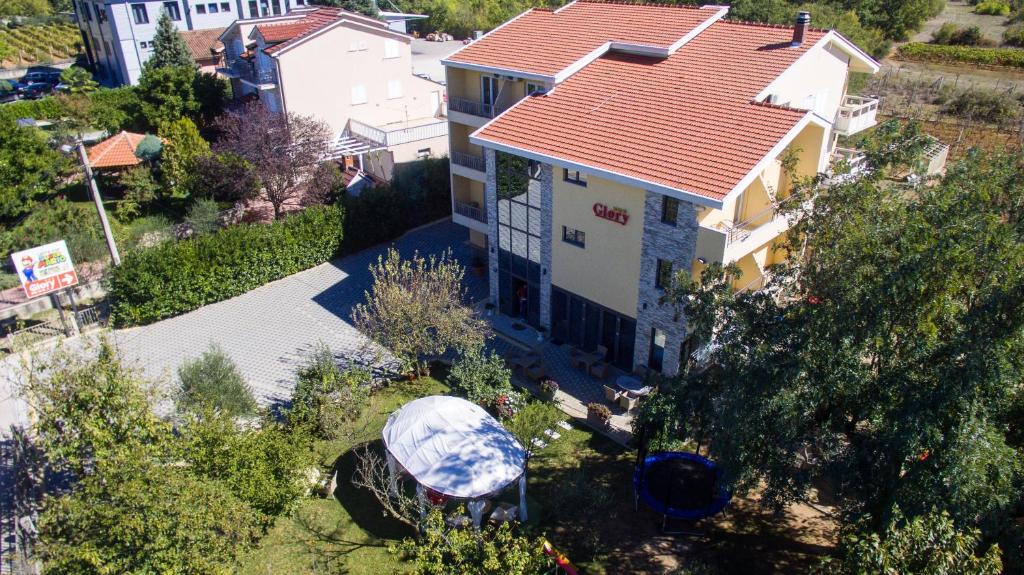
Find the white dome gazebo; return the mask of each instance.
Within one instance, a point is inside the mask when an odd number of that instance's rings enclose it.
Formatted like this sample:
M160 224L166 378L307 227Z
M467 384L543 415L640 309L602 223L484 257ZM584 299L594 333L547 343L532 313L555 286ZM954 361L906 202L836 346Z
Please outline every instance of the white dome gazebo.
M392 414L385 425L382 434L386 448L391 490L396 493L399 468L410 474L417 481L417 493L423 509L426 488L455 499L466 500L468 509L476 526L480 525L486 501L518 479L519 483L519 516L524 522L527 518L525 495L525 451L518 441L493 417L479 406L461 398L442 396L428 396L407 403Z

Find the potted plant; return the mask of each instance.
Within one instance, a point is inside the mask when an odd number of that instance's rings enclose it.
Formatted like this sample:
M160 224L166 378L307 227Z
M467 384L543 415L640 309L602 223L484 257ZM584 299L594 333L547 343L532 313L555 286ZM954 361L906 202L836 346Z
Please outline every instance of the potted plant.
M545 378L540 382L539 386L541 397L549 401L553 400L555 395L559 388L558 382L550 378Z
M473 271L476 276L481 277L485 276L486 268L486 263L481 257L477 257L472 260L471 266Z
M592 402L587 405L588 422L589 421L603 427L607 427L612 415L611 411L607 406L600 403Z

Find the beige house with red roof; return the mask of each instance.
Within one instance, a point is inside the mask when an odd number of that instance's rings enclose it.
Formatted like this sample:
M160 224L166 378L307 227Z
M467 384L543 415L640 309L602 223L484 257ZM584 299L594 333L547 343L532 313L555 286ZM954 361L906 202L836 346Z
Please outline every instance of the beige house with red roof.
M284 16L235 21L220 37L225 47L226 66L219 71L231 79L236 97L256 97L273 110L312 116L327 123L338 137L337 155L359 156L365 170L389 180L394 165L447 153L447 123L443 117L444 86L412 74L411 37L391 29L387 22L331 7L298 8Z
M628 371L643 366L667 374L675 374L694 346L677 311L658 302L674 273L684 269L696 275L710 262L735 263L743 272L733 283L739 291L763 286L766 269L783 255L776 249L790 222L775 213L779 200L788 196L791 178L827 171L838 135L849 135L874 125L877 100L847 95L848 72L876 73L879 64L837 32L811 28L806 13L791 27L726 21L728 7L645 5L579 0L557 10L532 9L446 58L454 221L466 226L489 263L491 300L500 312L550 331L553 338L587 350L602 350L606 362Z

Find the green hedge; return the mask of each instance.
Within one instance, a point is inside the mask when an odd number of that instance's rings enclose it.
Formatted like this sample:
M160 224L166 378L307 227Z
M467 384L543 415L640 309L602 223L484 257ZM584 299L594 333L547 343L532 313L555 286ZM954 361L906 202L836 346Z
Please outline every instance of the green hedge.
M115 327L142 325L178 315L206 305L240 295L267 283L323 263L338 253L342 241L343 210L338 207L313 207L274 223L237 226L193 239L166 243L130 254L110 273L110 292L111 316Z
M145 126L141 115L138 97L133 87L127 86L116 88L102 88L88 94L91 105L89 112L91 123L94 127L105 129L111 132L127 129L137 131L144 131ZM6 104L0 106L0 121L13 121L23 118L57 120L69 114L61 100L53 96L49 96L36 100L23 100Z
M900 47L897 52L898 59L950 63L968 63L973 64L1024 68L1024 50L1008 48L985 48L969 46L943 45L920 43L915 42L906 44Z

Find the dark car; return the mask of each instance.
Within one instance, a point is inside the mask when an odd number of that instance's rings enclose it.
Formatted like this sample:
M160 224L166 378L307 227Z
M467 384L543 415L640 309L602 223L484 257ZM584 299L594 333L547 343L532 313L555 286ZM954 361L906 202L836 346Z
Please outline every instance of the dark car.
M59 71L33 71L28 73L23 77L21 78L21 82L28 84L43 82L53 84L58 82L61 74Z
M45 82L37 82L27 85L22 91L22 97L26 99L38 99L53 92L53 85Z

